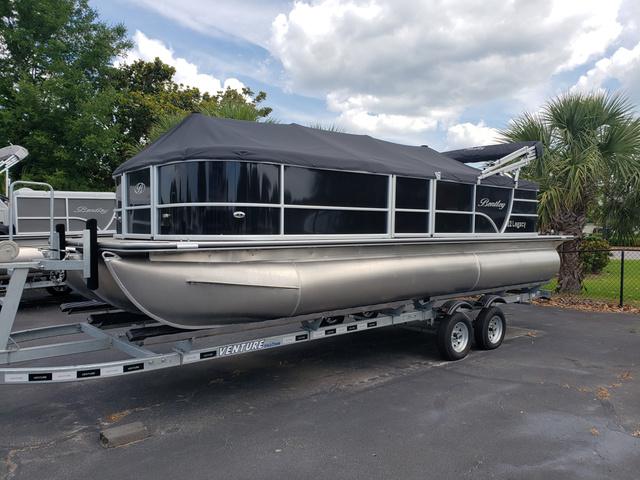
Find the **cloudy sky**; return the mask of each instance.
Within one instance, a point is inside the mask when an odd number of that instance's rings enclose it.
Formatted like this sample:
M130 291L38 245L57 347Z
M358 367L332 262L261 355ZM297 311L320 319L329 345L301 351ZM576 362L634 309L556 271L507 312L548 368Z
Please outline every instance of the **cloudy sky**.
M427 144L439 150L491 143L497 130L507 126L509 119L525 110L535 110L549 97L568 90L621 89L640 106L640 2L632 0L299 0L90 0L105 22L124 22L135 45L127 59L160 59L176 68L176 81L213 92L226 87L239 88L243 85L266 92L275 118L283 122L334 124L351 133L363 133L400 143Z

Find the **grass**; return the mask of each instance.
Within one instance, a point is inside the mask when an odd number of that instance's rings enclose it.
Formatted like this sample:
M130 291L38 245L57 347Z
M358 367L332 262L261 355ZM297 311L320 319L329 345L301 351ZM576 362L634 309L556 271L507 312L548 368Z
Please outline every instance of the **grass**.
M620 285L620 276L621 260L612 259L600 274L592 274L587 276L583 283L583 290L580 295L585 298L602 300L619 301ZM640 260L625 260L624 269L624 302L631 304L640 304ZM542 288L554 291L557 284L556 278Z

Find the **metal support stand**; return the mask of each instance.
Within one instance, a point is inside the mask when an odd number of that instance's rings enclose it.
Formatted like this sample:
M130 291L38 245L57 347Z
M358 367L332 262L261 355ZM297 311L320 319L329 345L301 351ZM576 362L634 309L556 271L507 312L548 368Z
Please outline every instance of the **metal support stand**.
M81 270L85 279L90 274L87 252L82 260L61 260L62 255L58 249L48 258L24 262L13 262L1 263L2 268L11 273L5 296L1 300L2 307L0 311L0 364L8 364L22 361L47 358L74 353L94 351L109 348L113 343L112 338L107 338L102 332L87 324L62 325L28 330L20 332L12 332L17 313L28 276L30 271ZM85 333L93 337L91 340L67 342L60 344L53 344L22 348L21 342L70 334L71 333ZM59 238L60 232L52 231L51 246L57 248L60 244ZM83 236L88 237L90 233L87 229ZM100 336L94 331L100 331Z
M6 293L0 312L0 349L4 350L8 348L9 337L12 330L15 319L29 270L29 267L14 268L10 278L9 284Z

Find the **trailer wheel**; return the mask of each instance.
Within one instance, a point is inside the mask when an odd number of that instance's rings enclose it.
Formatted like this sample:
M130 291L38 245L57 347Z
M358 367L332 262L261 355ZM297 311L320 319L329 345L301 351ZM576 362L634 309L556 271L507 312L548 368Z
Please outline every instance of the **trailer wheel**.
M71 293L72 292L71 288L65 285L60 285L58 286L46 287L46 291L51 295L56 297L61 296L65 296Z
M70 287L69 287L63 283L66 281L66 271L62 270L58 270L49 272L49 280L58 284L50 287L46 287L46 291L53 296L61 296L68 295L71 291Z
M437 346L440 353L446 360L458 360L466 357L470 349L471 343L472 326L470 321L464 313L457 312L450 315L444 316L439 323L437 333Z
M343 323L344 319L344 316L330 316L328 317L323 317L320 325L321 327L332 326L337 325Z
M483 308L478 315L474 323L474 333L476 344L480 349L491 350L500 346L503 341L506 331L506 321L505 316L501 309L496 307Z

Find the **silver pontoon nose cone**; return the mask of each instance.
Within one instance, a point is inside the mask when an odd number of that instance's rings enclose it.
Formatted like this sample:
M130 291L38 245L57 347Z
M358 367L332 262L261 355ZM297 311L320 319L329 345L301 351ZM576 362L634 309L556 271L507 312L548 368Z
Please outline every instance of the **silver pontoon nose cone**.
M20 252L20 248L16 242L9 240L0 241L0 263L10 262L17 258Z

